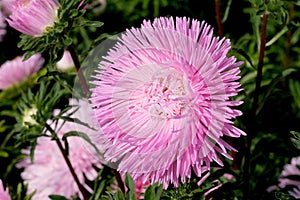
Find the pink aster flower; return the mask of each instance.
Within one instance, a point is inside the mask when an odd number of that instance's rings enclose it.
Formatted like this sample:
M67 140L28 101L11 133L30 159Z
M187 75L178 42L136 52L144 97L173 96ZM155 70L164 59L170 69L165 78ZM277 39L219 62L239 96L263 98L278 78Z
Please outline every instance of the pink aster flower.
M161 17L151 22L146 20L140 28L132 28L121 35L119 41L108 53L99 64L99 70L95 71L91 100L101 129L99 133L104 141L105 152L104 156L108 161L118 163L116 168L123 174L127 171L134 179L151 180L151 183L159 182L164 184L165 189L171 183L178 187L179 177L183 183L191 176L191 169L200 177L202 173L210 168L210 163L214 161L222 166L223 164L217 154L221 154L227 158L232 159L228 152L235 149L225 142L224 137L239 137L246 134L234 126L232 120L241 115L241 111L231 108L243 102L231 100L240 90L239 75L241 62L236 62L236 58L226 56L230 49L230 40L213 36L213 29L203 21L191 20L187 18L167 18Z
M217 180L212 180L214 181L210 182L214 184L217 185L212 187L204 193L204 199L208 199L209 197L209 200L213 200L214 198L215 197L210 197L208 196L212 194L211 193L217 190L223 186L223 184L220 180L216 179ZM222 177L222 179L225 179L227 181L231 181L235 180L235 178L232 174L226 173L224 173ZM199 187L211 174L211 172L209 171L203 176L197 184L198 184ZM218 170L222 168L220 168L216 167L211 170L216 171Z
M293 188L292 190L288 191L290 195L291 195L296 198L300 198L300 168L299 170L300 164L300 156L298 157L292 158L292 160L290 164L285 165L283 170L280 175L279 180L279 184L277 185L281 188L285 188L287 186L292 186ZM289 177L289 176L298 177L298 179L295 179L295 180Z
M9 191L4 188L1 178L0 181L0 200L11 200L11 198L9 194Z
M23 33L32 36L37 37L42 35L45 31L47 27L53 27L55 22L58 20L58 12L59 4L57 0L19 0L14 3L11 7L11 13L7 20L10 26Z
M278 186L274 185L275 186L271 186L266 190L269 192L280 189L280 188L283 189L287 187L292 187L292 190L289 190L288 193L294 197L298 199L300 198L300 168L299 170L300 164L300 156L298 157L296 157L292 158L291 163L284 166L284 170L281 173L278 180L279 182ZM299 177L295 179L294 180L295 177Z
M140 179L138 179L134 181L135 185L135 192L137 196L137 199L143 199L143 196L139 196L142 194L146 192L146 189L149 185L150 187L150 181L148 180L144 182L144 180Z
M12 86L25 80L29 77L35 73L41 68L44 63L44 59L41 56L41 54L36 54L32 56L28 59L29 60L23 61L24 57L23 56L19 56L12 60L8 61L7 61L0 66L0 89L4 90Z
M142 193L143 195L146 191L146 189L149 185L150 187L150 181L148 180L145 181L141 179L138 179L134 181L135 187L136 200L137 199L144 199L144 195L143 197ZM111 185L112 189L112 193L116 193L118 189L118 186L116 181L114 181L116 182ZM122 177L122 178L125 183L125 177ZM126 190L127 192L127 188L125 188Z
M37 144L34 155L34 160L32 163L29 157L20 162L16 167L25 168L21 175L25 183L28 183L28 193L36 192L32 199L35 200L48 199L49 194L54 194L66 196L68 198L74 195L81 195L72 175L71 174L56 143L48 137L41 137L37 139ZM92 192L92 190L85 182L85 177L92 181L96 179L97 175L97 168L101 168L102 166L98 155L93 147L80 137L74 137L68 137L69 151L69 159L80 182L88 191ZM93 134L94 130L82 125L76 124L72 122L64 122L60 119L56 131L60 138L66 133L72 131L79 131L88 134ZM79 108L71 117L77 118L84 121L90 117L91 112L86 110L87 102L83 101L77 101L71 98L70 105L78 105ZM49 125L55 128L55 126L51 120L48 120ZM29 155L29 150L25 150L24 153ZM69 112L74 112L76 107ZM55 110L55 114L59 113L59 111ZM47 132L48 136L51 133Z
M5 18L1 10L0 11L0 43L2 41L4 36L6 33L6 27Z

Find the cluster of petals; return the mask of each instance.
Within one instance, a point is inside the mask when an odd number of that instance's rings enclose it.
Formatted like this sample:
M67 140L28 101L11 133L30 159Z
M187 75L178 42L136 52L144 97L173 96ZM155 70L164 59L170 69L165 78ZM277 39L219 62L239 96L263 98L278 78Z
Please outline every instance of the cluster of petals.
M1 178L0 181L0 200L11 200L11 198L9 194L9 191L4 188Z
M10 7L11 12L7 20L10 26L19 31L25 34L36 37L41 36L45 32L47 27L53 27L55 22L58 20L58 14L59 2L56 0L18 0L13 3Z
M32 75L39 71L39 69L43 66L44 62L44 58L42 58L41 54L35 54L28 59L24 61L24 56L19 56L15 58L12 60L7 61L0 66L0 90L3 90L8 88L16 84L20 83L28 78Z
M36 200L47 199L50 194L62 195L68 198L76 195L81 197L81 194L56 142L49 137L39 137L37 140L37 145L35 149L33 162L31 162L29 156L16 165L16 166L25 170L20 174L26 184L28 184L28 194L36 191L31 200ZM67 139L68 143L69 159L80 182L89 192L93 192L86 182L86 178L91 181L95 180L97 176L97 170L103 167L101 162L100 162L98 154L94 147L80 137L76 136L72 136ZM63 135L71 131L77 131L87 134L92 134L96 131L83 125L72 122L65 122L60 119L56 125L52 120L48 120L48 124L56 131L59 138L62 139ZM76 106L66 113L65 114L67 117L68 113L73 113L70 117L79 119L86 123L91 114L87 109L87 101L71 99L70 105ZM29 155L30 151L28 150L22 150L25 154ZM55 110L53 115L56 115L61 111ZM51 135L48 131L45 135Z
M4 40L3 39L6 33L6 26L5 17L1 10L1 4L0 7L0 42Z
M300 196L300 157L294 157L293 159L292 157L291 163L284 166L284 168L280 175L278 180L279 182L279 184L274 186L269 187L267 190L270 192L274 190L280 189L285 189L290 188L290 190L288 192L289 194L299 200Z
M241 91L239 80L240 66L243 62L237 62L235 57L226 56L230 49L230 40L213 36L213 29L206 22L179 17L175 19L162 17L152 21L144 21L140 28L131 28L120 35L119 40L108 52L101 62L93 77L93 84L91 100L97 120L101 129L99 133L103 139L104 153L105 159L110 162L124 175L127 171L135 180L142 179L144 184L147 180L163 183L165 189L172 183L176 188L180 181L184 183L186 178L190 178L193 170L197 176L210 169L210 164L214 161L223 166L219 154L232 159L228 152L235 149L225 142L224 137L239 137L246 134L234 126L232 120L243 113L231 107L238 106L243 102L230 99Z

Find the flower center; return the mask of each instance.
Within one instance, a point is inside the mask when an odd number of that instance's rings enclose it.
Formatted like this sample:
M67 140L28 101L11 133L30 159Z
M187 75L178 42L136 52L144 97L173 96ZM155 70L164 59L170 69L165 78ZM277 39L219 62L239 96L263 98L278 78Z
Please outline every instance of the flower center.
M136 104L135 108L139 107L141 109L148 112L151 117L155 117L169 119L180 118L188 113L189 104L191 97L190 93L190 89L187 81L184 77L175 70L167 70L163 71L160 71L152 75L152 81L145 84L141 90L143 93L143 98L141 98L141 101Z

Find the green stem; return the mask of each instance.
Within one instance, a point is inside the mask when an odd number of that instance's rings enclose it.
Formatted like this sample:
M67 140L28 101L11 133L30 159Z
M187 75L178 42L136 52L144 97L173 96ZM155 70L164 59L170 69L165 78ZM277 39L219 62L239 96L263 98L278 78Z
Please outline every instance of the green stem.
M76 71L79 79L80 84L83 90L85 96L88 97L89 95L89 88L87 84L86 80L82 72L82 70L80 70L80 62L78 58L77 54L74 48L70 46L68 49L69 51L75 66Z
M250 164L251 154L250 150L252 139L255 136L256 132L256 123L258 111L259 103L259 97L261 88L262 74L264 62L265 49L266 45L266 34L267 30L268 14L264 12L262 19L261 33L260 40L260 48L258 64L257 69L256 83L255 86L254 95L252 104L250 116L250 121L248 127L248 135L245 141L245 152L244 175L244 188L243 195L245 200L250 198L249 197L250 173Z
M267 21L268 17L266 13L265 13L262 18L261 36L260 47L259 57L257 69L256 83L255 88L254 95L254 99L252 105L252 111L253 117L256 117L257 113L258 103L261 85L262 78L262 74L264 62L265 49L266 45L266 37Z

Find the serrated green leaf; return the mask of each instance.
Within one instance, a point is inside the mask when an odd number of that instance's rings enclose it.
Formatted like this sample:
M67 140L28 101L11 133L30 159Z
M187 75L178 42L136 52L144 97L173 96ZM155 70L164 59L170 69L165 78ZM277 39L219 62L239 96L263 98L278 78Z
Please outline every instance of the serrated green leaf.
M281 200L291 200L296 199L291 196L291 195L283 193L283 192L278 191L278 193L276 190L275 195L276 199Z
M294 136L290 138L293 144L296 148L300 150L300 133L295 131L291 131L290 133Z

